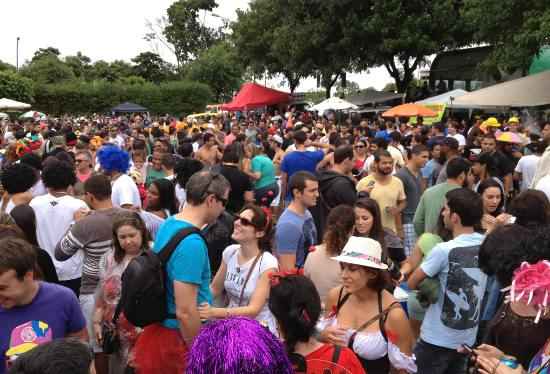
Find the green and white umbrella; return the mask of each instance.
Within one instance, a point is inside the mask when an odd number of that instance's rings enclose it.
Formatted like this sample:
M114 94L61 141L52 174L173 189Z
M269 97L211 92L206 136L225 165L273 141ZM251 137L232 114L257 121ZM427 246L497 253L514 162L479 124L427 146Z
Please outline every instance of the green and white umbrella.
M20 118L26 119L27 118L38 120L45 120L47 117L44 113L36 111L28 111L20 116Z

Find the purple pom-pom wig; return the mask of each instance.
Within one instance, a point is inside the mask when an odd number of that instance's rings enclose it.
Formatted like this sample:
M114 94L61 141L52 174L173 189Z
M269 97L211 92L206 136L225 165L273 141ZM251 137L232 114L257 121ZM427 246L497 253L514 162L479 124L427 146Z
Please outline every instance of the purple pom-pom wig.
M268 329L261 326L257 321L243 317L236 317L228 319L212 322L202 328L191 349L186 374L290 374L294 373L293 369L282 344Z
M130 158L128 152L125 151L116 146L112 145L108 145L101 147L97 153L97 156L101 167L104 171L108 173L115 172L125 173L128 171L130 164Z

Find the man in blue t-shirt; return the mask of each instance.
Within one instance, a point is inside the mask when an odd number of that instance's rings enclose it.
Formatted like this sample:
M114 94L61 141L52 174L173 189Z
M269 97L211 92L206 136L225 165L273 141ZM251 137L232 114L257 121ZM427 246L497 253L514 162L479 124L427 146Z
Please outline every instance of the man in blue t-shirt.
M312 216L308 209L316 205L319 194L319 186L317 176L305 171L301 171L294 174L290 180L289 189L292 194L292 201L279 218L276 226L275 237L275 245L279 259L280 270L284 271L303 267L309 248L317 243L317 233L314 221Z
M167 295L168 313L177 315L177 319L166 319L163 324L166 328L178 329L188 348L193 339L198 335L201 325L197 306L204 302L212 304L212 298L209 287L211 276L207 245L199 234L191 234L180 242L167 264L168 283L167 288ZM223 175L207 171L201 171L193 175L189 180L186 186L186 205L179 214L170 217L163 223L158 232L153 250L158 253L181 229L192 226L201 228L216 221L223 211L228 200L230 185Z
M43 343L66 337L76 337L87 342L86 322L80 308L78 300L71 290L63 286L37 281L35 275L36 252L32 246L25 241L14 238L0 239L0 374L5 373L8 366L15 361L17 357Z
M415 348L416 361L419 373L441 374L464 373L467 356L457 351L463 344L471 346L475 344L488 277L479 269L478 260L479 249L484 237L473 229L479 224L483 214L481 197L470 189L460 188L447 192L445 205L442 214L446 228L452 231L453 239L435 246L421 265L410 277L408 284L411 289L416 289L421 281L428 277L438 279L441 285L437 302L428 307L421 328L420 339Z
M324 151L307 151L305 145L307 138L305 131L299 130L294 133L294 138L296 150L285 155L280 165L281 175L281 197L286 196L287 201L291 199L291 190L287 188L288 181L297 171L306 171L313 174L316 173L317 164L324 158ZM285 201L281 198L281 204Z

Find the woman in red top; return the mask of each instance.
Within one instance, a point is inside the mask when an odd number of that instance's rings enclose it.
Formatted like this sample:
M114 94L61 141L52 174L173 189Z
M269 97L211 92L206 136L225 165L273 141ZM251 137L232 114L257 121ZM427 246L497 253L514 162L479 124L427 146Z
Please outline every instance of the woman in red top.
M295 368L296 373L318 374L329 373L344 373L361 374L366 373L352 349L322 343L313 337L316 325L321 313L321 303L319 295L312 281L301 275L295 274L273 273L271 277L272 281L269 302L269 308L277 320L281 335L284 339L288 354Z
M360 174L363 170L365 162L369 155L368 152L368 145L366 141L361 139L360 139L355 142L354 147L354 151L355 157L354 166L353 168L357 170Z

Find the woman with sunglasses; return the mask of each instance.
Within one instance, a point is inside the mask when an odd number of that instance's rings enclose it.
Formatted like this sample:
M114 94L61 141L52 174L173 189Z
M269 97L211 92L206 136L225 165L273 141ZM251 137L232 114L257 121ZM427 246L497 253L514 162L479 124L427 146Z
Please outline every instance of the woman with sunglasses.
M342 270L342 285L331 290L327 296L326 310L331 312L318 325L321 331L321 338L330 343L351 348L356 353L368 374L388 374L392 366L399 373L415 373L417 369L412 351L414 340L410 325L401 306L385 288L388 282L387 266L382 259L382 248L378 242L369 238L352 236L346 244L341 254L333 259L339 262Z
M210 286L213 298L221 296L225 290L227 297L227 303L223 308L202 304L199 308L200 317L204 320L227 318L233 316L246 316L257 320L268 327L273 333L277 333L276 322L267 305L270 285L270 274L278 269L278 261L270 252L271 248L272 226L271 218L265 210L255 205L246 205L236 217L232 239L238 243L225 248L222 257L222 262Z
M368 152L368 144L366 140L362 140L362 138L358 140L357 140L354 145L354 153L355 157L354 166L353 168L359 172L363 170L365 162L369 155Z

